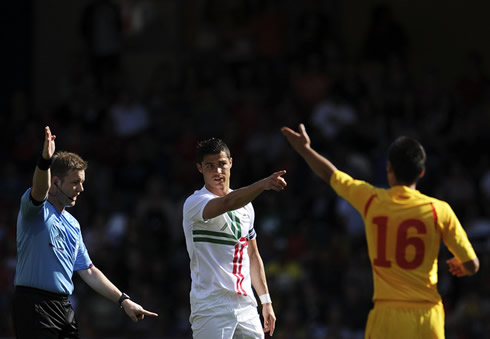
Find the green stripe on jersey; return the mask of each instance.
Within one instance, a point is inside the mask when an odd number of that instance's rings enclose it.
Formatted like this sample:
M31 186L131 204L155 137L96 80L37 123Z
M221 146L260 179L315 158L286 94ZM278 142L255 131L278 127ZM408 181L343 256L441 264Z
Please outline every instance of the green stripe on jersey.
M235 211L229 211L227 213L230 218L232 222L231 227L232 225L232 231L236 236L237 239L239 239L241 235L241 227L240 220Z
M226 245L230 245L234 246L237 243L236 238L234 235L222 232L218 232L205 230L193 230L193 242L205 242Z
M222 232L209 231L205 230L193 230L192 234L193 233L195 235L205 235L217 237L221 237L235 239L235 237L234 235Z
M229 245L233 246L236 245L236 242L232 241L223 240L212 238L208 238L194 237L193 240L195 242L205 242L219 244L225 245Z
M236 229L234 221L234 215L233 211L228 211L227 213L231 220L231 227L232 233L236 234Z

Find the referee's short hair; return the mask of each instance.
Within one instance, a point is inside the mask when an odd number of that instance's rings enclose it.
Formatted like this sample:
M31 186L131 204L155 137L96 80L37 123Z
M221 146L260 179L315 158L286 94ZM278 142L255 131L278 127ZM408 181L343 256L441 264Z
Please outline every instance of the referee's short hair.
M51 172L53 176L57 176L61 178L67 175L70 170L80 170L78 171L86 170L88 166L88 162L84 160L78 155L74 153L64 151L60 151L55 153L53 157L53 161L51 167Z

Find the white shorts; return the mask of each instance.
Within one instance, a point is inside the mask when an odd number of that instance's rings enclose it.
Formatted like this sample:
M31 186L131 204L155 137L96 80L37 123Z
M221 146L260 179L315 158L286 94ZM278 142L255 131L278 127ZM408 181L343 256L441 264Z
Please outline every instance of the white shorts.
M260 318L257 309L254 305L250 305L240 308L234 308L229 310L225 309L226 312L220 313L201 315L191 315L190 320L194 339L264 339L264 333Z

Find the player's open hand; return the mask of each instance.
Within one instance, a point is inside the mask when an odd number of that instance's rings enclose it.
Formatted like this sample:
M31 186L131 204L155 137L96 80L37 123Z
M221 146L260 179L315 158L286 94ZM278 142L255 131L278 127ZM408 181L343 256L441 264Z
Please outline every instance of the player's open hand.
M268 177L264 179L263 178L265 185L265 190L269 190L280 191L284 189L287 185L287 183L284 178L281 177L285 174L286 174L286 170L283 170L275 172L273 174Z
M48 159L52 158L53 155L55 150L55 142L56 136L51 133L49 126L45 126L45 138L43 147L42 156L44 159Z
M122 302L122 306L127 315L131 318L133 322L137 322L144 319L145 315L147 316L158 317L158 314L145 310L143 307L129 299L127 299Z
M301 153L305 149L310 147L311 142L309 137L305 129L304 123L299 125L299 131L297 132L288 127L282 127L281 130L282 134L286 137L288 141L295 150L296 152Z
M270 332L269 333L270 337L271 335L272 337L275 329L276 317L271 303L267 303L262 305L262 313L264 320L264 333Z
M456 258L454 257L452 258L447 260L446 263L448 264L449 268L449 272L453 275L459 277L466 275L463 264Z

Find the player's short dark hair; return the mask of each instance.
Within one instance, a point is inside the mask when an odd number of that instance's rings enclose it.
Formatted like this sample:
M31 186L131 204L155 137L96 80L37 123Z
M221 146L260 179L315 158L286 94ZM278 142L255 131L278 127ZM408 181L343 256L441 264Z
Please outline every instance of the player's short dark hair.
M388 160L390 163L395 176L400 183L409 185L417 181L425 167L426 155L424 148L417 140L406 136L400 136L390 145L388 152Z
M203 161L204 156L212 154L218 154L222 152L225 152L228 158L231 158L231 154L229 149L225 142L218 138L213 138L215 137L199 142L196 149L196 160L199 164Z
M88 166L88 162L84 160L78 155L74 153L64 151L60 151L55 153L53 157L53 161L51 167L51 172L53 176L57 176L61 178L66 176L70 170L77 170L79 171L86 170Z

